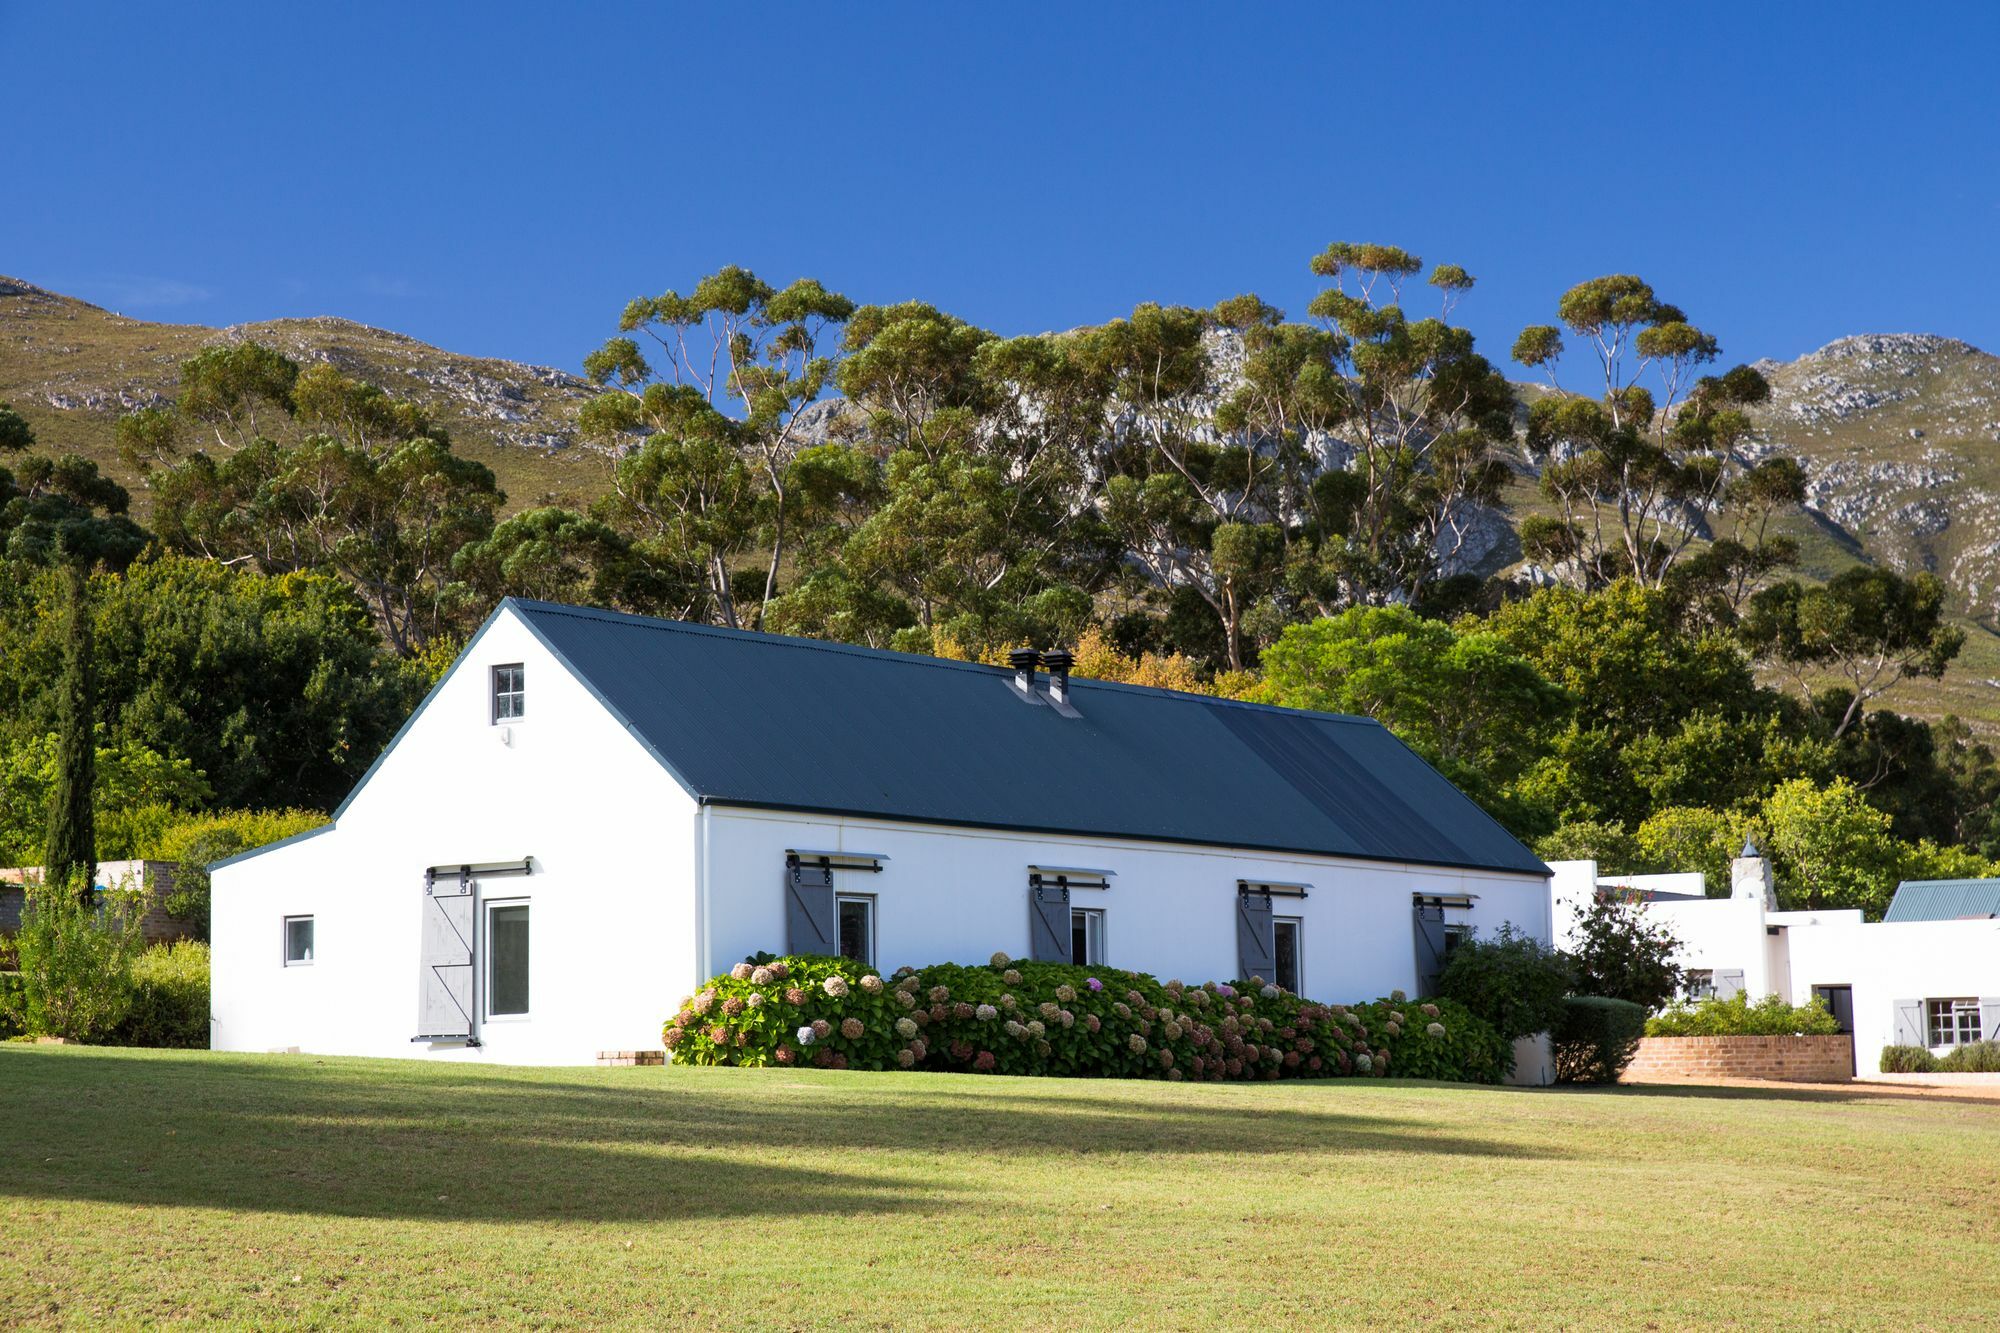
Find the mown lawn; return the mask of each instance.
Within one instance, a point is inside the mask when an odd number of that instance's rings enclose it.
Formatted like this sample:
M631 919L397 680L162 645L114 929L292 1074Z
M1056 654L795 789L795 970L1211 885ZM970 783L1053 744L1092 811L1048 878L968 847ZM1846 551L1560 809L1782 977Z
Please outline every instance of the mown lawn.
M2000 1319L2000 1105L1875 1095L1717 1090L1517 1091L1374 1081L1225 1087L886 1074L661 1069L515 1070L413 1063L17 1047L0 1049L0 1326L208 1320L285 1324L478 1323L892 1327L1717 1326L1989 1326Z

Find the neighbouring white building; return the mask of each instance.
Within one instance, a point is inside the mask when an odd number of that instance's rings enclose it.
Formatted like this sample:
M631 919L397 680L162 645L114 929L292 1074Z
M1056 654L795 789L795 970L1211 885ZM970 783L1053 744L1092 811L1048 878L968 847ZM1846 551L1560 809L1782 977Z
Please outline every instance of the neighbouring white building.
M2000 916L1977 913L1913 920L1914 906L1891 910L1884 922L1867 923L1859 910L1782 911L1777 908L1769 862L1748 845L1731 866L1731 896L1707 897L1703 875L1600 876L1591 860L1551 864L1554 927L1559 947L1573 947L1578 917L1600 891L1623 890L1636 895L1649 918L1669 929L1681 945L1675 960L1687 971L1689 997L1778 994L1794 1005L1819 997L1853 1037L1858 1075L1874 1073L1886 1044L1925 1046L1938 1054L1971 1041L2000 1039ZM1924 887L1904 884L1898 898Z
M214 1047L586 1064L604 1051L657 1049L662 1022L701 981L759 951L845 953L878 968L1012 956L1071 960L1198 980L1261 975L1328 1002L1421 990L1458 933L1510 923L1544 941L1552 936L1546 866L1376 722L1067 677L1067 654L1018 655L1013 670L511 599L497 610L325 829L216 864L212 883Z

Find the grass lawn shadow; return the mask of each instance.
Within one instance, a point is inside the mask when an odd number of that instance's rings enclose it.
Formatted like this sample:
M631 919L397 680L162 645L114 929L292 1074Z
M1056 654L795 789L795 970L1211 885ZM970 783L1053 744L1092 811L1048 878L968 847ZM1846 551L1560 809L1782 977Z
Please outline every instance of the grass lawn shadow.
M753 1217L761 1214L866 1213L943 1208L978 1179L957 1183L926 1168L934 1158L1077 1158L1117 1153L1166 1155L1394 1153L1527 1159L1563 1155L1552 1145L1489 1140L1434 1129L1418 1117L1375 1114L1349 1098L1277 1110L1230 1087L1136 1084L1111 1095L1104 1084L1078 1082L1027 1092L1024 1080L748 1071L620 1070L580 1079L572 1071L216 1055L205 1052L16 1051L0 1051L0 1196L356 1216L509 1221ZM136 1061L143 1061L147 1098L129 1093Z

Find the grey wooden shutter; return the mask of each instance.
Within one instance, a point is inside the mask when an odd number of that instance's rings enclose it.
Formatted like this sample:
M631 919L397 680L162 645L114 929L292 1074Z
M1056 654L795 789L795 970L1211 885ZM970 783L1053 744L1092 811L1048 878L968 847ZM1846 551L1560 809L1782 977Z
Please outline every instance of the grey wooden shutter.
M1983 1040L1992 1041L2000 1041L2000 998L1983 998L1979 999L1980 1025L1980 1035Z
M1267 984L1276 981L1276 955L1272 900L1268 893L1239 891L1237 902L1237 933L1239 960L1238 964L1239 978L1245 980L1260 978Z
M1919 999L1894 1000L1894 1044L1909 1046L1928 1046L1924 1025L1923 1001Z
M1447 948L1447 929L1443 905L1418 903L1414 908L1414 925L1417 992L1420 997L1435 994L1438 977L1443 967Z
M1716 998L1725 1000L1733 998L1742 992L1744 988L1745 973L1741 970L1716 970L1713 974L1713 993Z
M469 876L444 879L427 878L421 933L419 1014L417 1040L467 1040L473 1032L474 979L475 901Z
M786 921L788 954L840 955L837 912L831 867L821 864L811 864L794 861L787 868Z
M1037 882L1029 886L1030 959L1034 961L1072 962L1073 942L1069 889L1063 885L1048 885Z

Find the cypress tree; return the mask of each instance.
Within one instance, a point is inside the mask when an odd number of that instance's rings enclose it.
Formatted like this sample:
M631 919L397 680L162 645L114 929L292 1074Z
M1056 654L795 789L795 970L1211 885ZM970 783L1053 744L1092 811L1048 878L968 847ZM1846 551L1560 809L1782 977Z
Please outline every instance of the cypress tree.
M94 780L95 770L93 635L89 611L88 572L81 563L71 562L65 568L68 586L62 675L58 683L58 768L51 796L43 865L47 883L56 884L81 870L84 894L88 895L95 876Z

